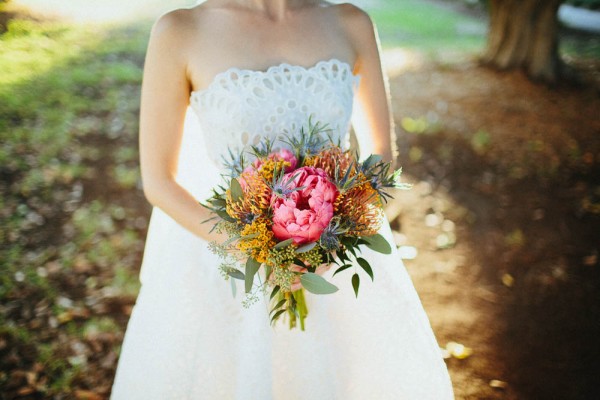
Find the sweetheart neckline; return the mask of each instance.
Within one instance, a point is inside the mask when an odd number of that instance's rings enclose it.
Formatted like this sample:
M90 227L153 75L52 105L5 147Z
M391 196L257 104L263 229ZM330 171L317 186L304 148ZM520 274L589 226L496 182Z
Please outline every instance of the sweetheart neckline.
M340 60L337 58L331 58L324 60L320 60L309 66L305 66L297 64L291 64L287 62L282 62L278 64L272 65L263 70L232 67L226 69L216 74L205 88L191 91L190 94L190 98L203 95L217 85L220 78L232 73L259 75L266 75L276 70L293 69L308 72L314 71L323 65L329 65L338 64L348 69L354 78L359 77L359 74L354 74L352 67L348 62Z

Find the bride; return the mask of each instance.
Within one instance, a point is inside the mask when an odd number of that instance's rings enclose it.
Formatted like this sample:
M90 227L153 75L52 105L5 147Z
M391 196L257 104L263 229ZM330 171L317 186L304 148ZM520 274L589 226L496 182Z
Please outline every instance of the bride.
M438 399L454 398L448 373L424 310L398 254L384 255L364 249L363 253L375 270L375 282L366 277L356 300L348 276L325 269L319 272L341 289L335 294L325 296L307 295L308 315L305 331L290 331L283 322L270 326L265 298L244 309L240 293L235 298L218 271L219 259L208 250L208 242L225 240L210 230L210 224L200 223L211 216L198 202L209 198L211 189L220 183L221 159L229 150L241 151L264 136L275 137L284 130L298 131L310 117L328 125L345 146L354 102L364 119L367 133L357 131L362 154L375 153L392 160L390 111L375 31L369 16L351 4L336 5L318 0L208 0L197 6L166 13L154 23L148 47L142 88L140 137L141 167L145 195L154 207L140 276L141 288L128 324L112 390L112 400L219 399ZM391 230L386 220L380 232L391 243Z

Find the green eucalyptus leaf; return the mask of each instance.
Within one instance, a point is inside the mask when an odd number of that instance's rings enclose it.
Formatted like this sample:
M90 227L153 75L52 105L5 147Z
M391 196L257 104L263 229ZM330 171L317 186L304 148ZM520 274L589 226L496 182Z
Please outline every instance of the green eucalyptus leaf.
M352 284L355 294L356 298L358 295L359 288L360 282L360 278L358 274L356 272L352 277Z
M236 236L232 236L234 237L231 237L224 242L223 241L222 246L227 246L233 242L239 239L240 238Z
M335 271L333 275L331 276L335 276L338 273L343 271L351 267L353 265L349 264L344 264L346 265L343 265Z
M285 240L276 244L273 248L276 249L280 249L288 246L292 244L293 243L293 239L289 239Z
M308 272L301 275L300 280L303 287L310 292L316 294L330 294L338 291L338 288L334 285L325 280L324 278L317 274Z
M229 215L226 211L222 210L218 210L214 212L221 218L226 221L231 222L236 222L236 220Z
M296 249L296 253L303 253L307 252L311 250L315 247L317 243L316 242L312 242L302 246Z
M231 193L233 201L238 202L238 201L243 199L243 190L238 180L234 178L232 178L230 186Z
M374 279L373 271L367 260L364 259L359 257L357 260L358 264L364 269L371 278L373 281Z
M260 267L261 263L257 261L250 257L249 257L246 263L245 274L245 290L247 294L251 291L255 275Z
M213 198L208 201L213 205L213 206L222 208L226 207L226 200L221 198Z
M232 294L235 299L237 292L237 288L236 283L234 279L230 279L230 282Z
M377 252L384 254L391 254L392 250L390 245L386 239L380 234L376 234L374 235L361 238L367 242L366 246L371 249Z
M236 279L243 280L245 279L245 277L244 273L236 269L232 268L227 270L227 274L231 277Z
M240 237L240 239L245 240L247 240L255 238L259 236L259 233L257 232L254 233L246 235Z

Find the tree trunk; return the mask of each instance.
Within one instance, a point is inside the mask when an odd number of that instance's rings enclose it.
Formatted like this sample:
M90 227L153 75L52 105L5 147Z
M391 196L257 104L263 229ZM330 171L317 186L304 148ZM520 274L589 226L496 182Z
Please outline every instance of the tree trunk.
M561 65L558 53L558 29L557 12L562 0L490 0L490 27L487 49L482 59L484 63L500 69L522 68L533 79L554 82L559 78Z

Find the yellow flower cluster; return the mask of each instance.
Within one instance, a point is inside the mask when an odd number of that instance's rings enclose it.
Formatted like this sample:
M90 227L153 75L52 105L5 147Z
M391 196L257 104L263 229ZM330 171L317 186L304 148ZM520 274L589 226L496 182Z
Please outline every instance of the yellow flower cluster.
M268 182L272 181L275 171L280 171L292 165L289 161L279 160L267 159L263 161L263 162L259 171L260 175Z
M270 249L275 245L275 241L273 239L273 233L267 224L265 220L259 218L255 220L250 224L246 225L241 232L241 236L256 235L256 236L250 239L240 239L237 244L238 249L248 254L253 258L260 263L266 262L269 256Z

